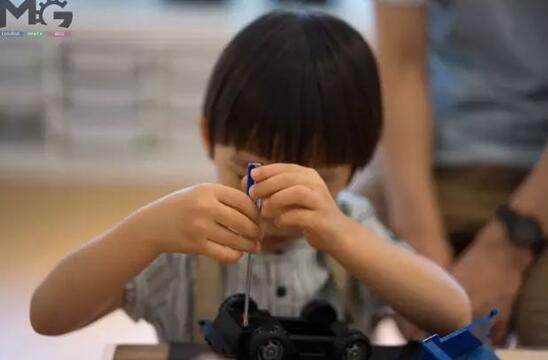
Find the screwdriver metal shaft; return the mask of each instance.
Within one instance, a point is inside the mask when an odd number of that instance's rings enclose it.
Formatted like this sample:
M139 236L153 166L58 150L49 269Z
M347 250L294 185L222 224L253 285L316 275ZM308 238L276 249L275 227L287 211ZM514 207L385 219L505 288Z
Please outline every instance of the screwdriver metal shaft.
M247 327L249 324L249 304L251 285L252 260L252 256L251 253L247 253L246 270L246 281L245 296L245 300L243 320L243 327Z
M249 324L249 307L251 287L252 269L253 261L251 253L248 253L246 259L246 273L245 294L245 298L243 319L242 326L246 328ZM246 193L249 197L249 190L255 183L254 179L251 176L251 171L255 168L262 165L259 163L248 163L247 172L247 182ZM261 205L260 199L255 201L256 206L260 209Z

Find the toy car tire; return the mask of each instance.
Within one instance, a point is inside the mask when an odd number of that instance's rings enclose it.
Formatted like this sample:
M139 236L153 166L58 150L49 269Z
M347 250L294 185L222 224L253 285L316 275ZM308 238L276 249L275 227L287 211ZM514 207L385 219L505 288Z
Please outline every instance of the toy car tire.
M301 318L313 322L317 322L328 325L332 323L337 320L337 313L333 306L326 301L318 300L313 300L304 306L301 312Z
M371 354L371 346L367 337L358 331L350 331L348 334L334 343L332 355L329 359L334 360L366 360L370 358Z
M295 350L288 337L284 331L279 329L257 329L251 336L248 349L249 349L248 355L248 359L253 360L287 360L294 359L295 355Z
M244 308L245 304L245 295L240 293L234 294L225 299L221 305L220 308L221 311L227 311L234 308L239 309L243 313ZM250 298L249 304L249 308L250 312L257 311L258 307L255 301Z

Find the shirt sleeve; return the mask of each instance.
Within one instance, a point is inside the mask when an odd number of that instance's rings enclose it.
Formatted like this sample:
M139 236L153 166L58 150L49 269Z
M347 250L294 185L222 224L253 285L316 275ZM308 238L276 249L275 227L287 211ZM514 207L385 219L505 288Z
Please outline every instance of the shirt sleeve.
M350 192L341 192L338 197L338 203L342 211L348 216L368 229L384 239L390 241L403 248L412 249L412 247L406 242L397 238L378 218L374 208L367 198Z
M192 257L181 254L171 254L165 253L156 258L152 263L126 285L124 291L124 311L135 321L143 319L153 325L161 341L185 341L190 339L191 333L192 290L194 274Z

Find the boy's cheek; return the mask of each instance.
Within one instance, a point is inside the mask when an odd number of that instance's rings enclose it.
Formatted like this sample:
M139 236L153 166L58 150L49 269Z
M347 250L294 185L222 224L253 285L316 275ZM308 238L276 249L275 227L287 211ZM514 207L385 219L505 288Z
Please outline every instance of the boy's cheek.
M222 185L234 188L240 190L242 190L242 182L240 178L240 177L235 174L225 171L221 169L217 169L217 182Z

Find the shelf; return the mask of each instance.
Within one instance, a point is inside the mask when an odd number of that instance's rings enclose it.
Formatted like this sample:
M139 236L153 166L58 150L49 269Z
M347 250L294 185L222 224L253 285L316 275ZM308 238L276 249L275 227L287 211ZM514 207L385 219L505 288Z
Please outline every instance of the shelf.
M42 180L93 182L163 183L213 180L213 170L202 150L199 138L199 116L208 77L216 59L227 42L241 27L275 6L275 2L264 0L231 0L222 5L190 5L183 2L154 0L121 0L114 2L103 0L88 2L76 0L69 2L75 17L71 37L64 39L8 39L1 44L0 63L3 75L0 84L0 113L14 117L5 123L15 129L18 119L40 122L40 138L30 131L26 141L24 124L16 135L21 138L21 143L0 143L0 177ZM362 0L339 0L324 9L345 18L370 38L372 33L372 4Z
M87 156L79 154L67 154L40 146L7 144L0 145L0 179L17 179L24 181L83 183L98 183L159 184L195 183L214 180L214 174L213 167L209 162L200 145L198 139L187 139L187 145L184 152L174 150L161 152L133 152L129 154L120 154L116 159L111 156Z

